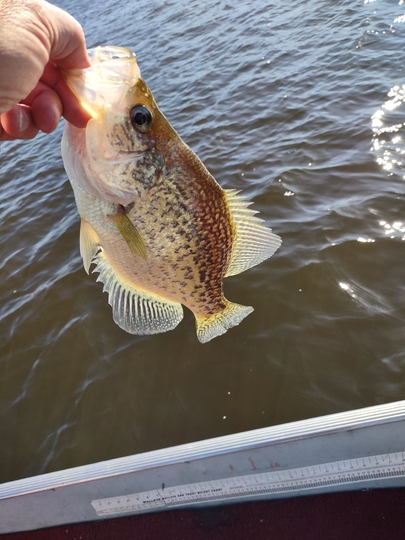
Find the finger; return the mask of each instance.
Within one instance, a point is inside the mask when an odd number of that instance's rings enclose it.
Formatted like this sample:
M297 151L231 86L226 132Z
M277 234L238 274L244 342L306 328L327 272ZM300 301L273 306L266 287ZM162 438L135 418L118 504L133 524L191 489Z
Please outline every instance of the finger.
M31 114L35 125L44 133L50 133L55 130L61 117L63 108L62 103L58 95L52 90L48 88L39 93L32 102L31 109Z
M35 125L42 131L46 133L49 133L56 129L62 114L63 108L61 100L55 91L47 85L41 81L40 81L25 99L20 103L30 106L31 117Z
M4 129L2 125L2 115L0 115L0 142L4 141L13 140L14 138L9 135L8 134Z
M69 88L63 79L56 85L56 90L62 101L63 105L63 115L66 120L75 126L79 128L85 128L87 124L91 117L91 115L83 109L79 102L77 98Z
M39 130L35 124L30 112L30 108L26 105L18 104L6 112L1 115L1 126L4 133L0 133L0 140L27 139L31 139L35 137Z
M83 110L77 98L69 88L62 77L58 68L50 62L49 62L45 68L41 81L54 89L61 99L63 106L63 115L70 123L79 128L84 128L91 116L87 112Z

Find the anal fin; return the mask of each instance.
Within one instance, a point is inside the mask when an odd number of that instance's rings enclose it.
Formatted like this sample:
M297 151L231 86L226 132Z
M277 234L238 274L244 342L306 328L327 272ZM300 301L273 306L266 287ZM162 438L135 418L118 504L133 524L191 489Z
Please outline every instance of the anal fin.
M108 292L109 302L113 311L113 318L117 325L129 333L139 335L148 335L162 333L174 329L183 318L183 309L181 304L169 301L151 293L138 289L119 276L114 270L107 259L104 252L100 252L97 256L95 261L97 265L93 272L99 272L98 281L104 284L103 291Z
M92 261L95 256L100 248L98 235L87 221L81 218L80 234L80 253L82 257L83 261L83 265L85 270L88 275L89 273L89 269Z

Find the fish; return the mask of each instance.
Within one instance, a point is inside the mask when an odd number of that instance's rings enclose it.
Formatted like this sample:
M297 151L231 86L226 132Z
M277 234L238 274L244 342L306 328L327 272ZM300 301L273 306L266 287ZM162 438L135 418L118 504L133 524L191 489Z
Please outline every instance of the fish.
M194 313L198 341L205 343L238 325L254 308L227 301L223 292L223 279L240 273L268 259L281 244L281 239L269 229L250 207L251 203L235 189L222 189L197 156L180 137L158 107L149 88L142 78L135 53L129 49L112 46L90 48L91 67L81 70L63 71L64 79L90 117L86 128L77 128L66 121L61 146L64 166L71 184L80 218L80 252L87 274L92 264L112 307L113 320L124 330L134 335L151 335L173 330L183 318L183 305Z

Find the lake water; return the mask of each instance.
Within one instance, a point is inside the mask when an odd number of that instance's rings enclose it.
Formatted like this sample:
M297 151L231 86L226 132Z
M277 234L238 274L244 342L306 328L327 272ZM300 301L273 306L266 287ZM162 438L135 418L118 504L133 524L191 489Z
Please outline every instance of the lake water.
M405 2L396 0L299 0L289 3L278 0L225 1L205 0L107 0L102 3L61 0L60 5L74 15L84 27L89 47L109 44L129 47L137 52L140 68L159 105L181 136L196 152L223 187L241 189L284 243L270 260L225 282L225 294L230 300L255 307L254 313L225 335L203 346L196 339L193 317L189 311L176 330L157 336L136 338L115 326L103 287L84 271L79 253L79 221L72 192L60 158L61 124L55 133L26 142L4 142L0 149L0 288L0 482L230 433L403 399L405 394Z

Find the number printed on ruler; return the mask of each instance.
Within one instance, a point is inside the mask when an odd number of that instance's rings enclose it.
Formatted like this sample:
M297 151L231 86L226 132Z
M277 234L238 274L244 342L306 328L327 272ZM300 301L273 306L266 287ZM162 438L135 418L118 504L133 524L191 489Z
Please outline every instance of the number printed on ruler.
M405 452L399 452L340 461L273 472L258 473L236 477L182 485L137 493L124 496L93 500L91 504L99 516L129 512L133 513L156 509L190 505L199 503L242 499L259 495L266 495L314 489L322 487L362 482L391 477L405 477Z

